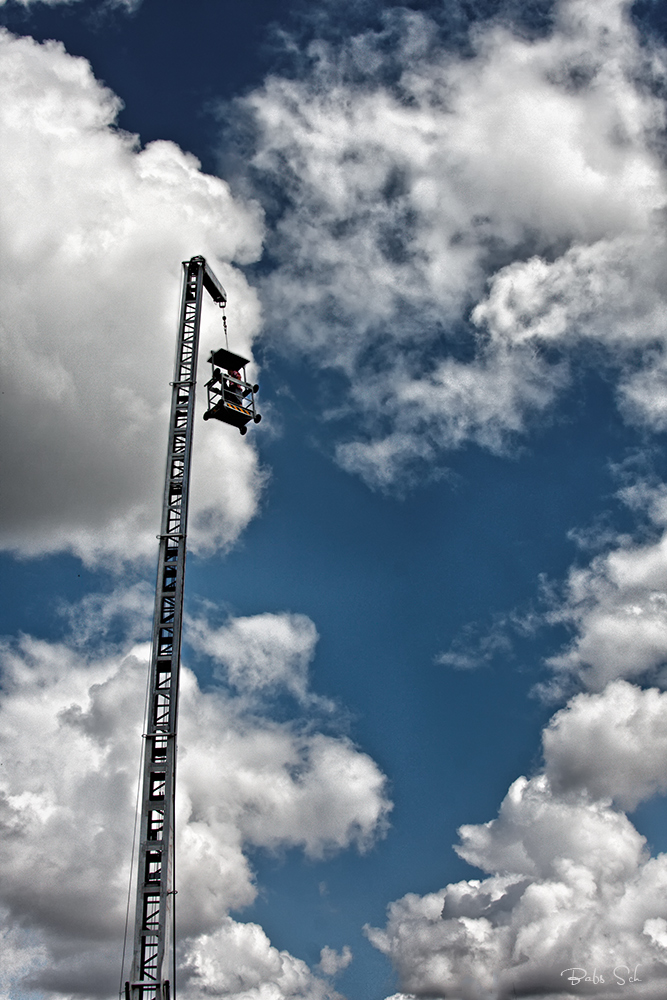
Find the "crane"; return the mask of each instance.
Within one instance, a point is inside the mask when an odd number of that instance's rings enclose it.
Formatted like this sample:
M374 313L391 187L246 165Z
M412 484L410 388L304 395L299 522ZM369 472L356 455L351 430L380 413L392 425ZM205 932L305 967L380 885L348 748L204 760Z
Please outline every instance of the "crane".
M202 255L183 263L183 278L177 346L172 393L152 635L147 715L143 758L133 957L130 979L125 982L125 1000L171 1000L175 981L174 830L174 808L177 724L187 522L201 310L204 291L224 310L227 294ZM214 374L207 384L208 402L205 419L213 417L246 432L248 422L262 419L255 409L255 394L260 387L248 383L244 374L248 360L223 348L210 355ZM173 961L170 977L169 958ZM223 377L221 367L228 369Z

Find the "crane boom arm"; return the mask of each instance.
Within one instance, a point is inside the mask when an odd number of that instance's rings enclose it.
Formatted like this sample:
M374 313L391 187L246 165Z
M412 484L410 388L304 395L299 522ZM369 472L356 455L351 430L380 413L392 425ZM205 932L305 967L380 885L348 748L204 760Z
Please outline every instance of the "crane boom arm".
M168 452L163 501L151 650L148 711L143 766L133 960L130 980L125 985L126 1000L170 1000L169 959L173 945L174 802L178 700L188 505L201 308L204 289L223 306L227 295L202 256L183 263L183 284L169 426Z

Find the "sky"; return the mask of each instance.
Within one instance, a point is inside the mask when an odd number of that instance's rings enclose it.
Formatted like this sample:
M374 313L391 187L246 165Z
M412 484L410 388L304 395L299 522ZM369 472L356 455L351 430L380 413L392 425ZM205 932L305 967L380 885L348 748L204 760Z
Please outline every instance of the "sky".
M310 0L0 0L0 336L2 340L0 526L0 1000L108 1000L129 975L131 933L124 944L170 397L182 261L203 254L228 292L229 347L249 358L263 420L245 436L203 415L208 353L225 342L218 308L204 303L188 545L177 792L177 991L182 1000L572 1000L662 1000L667 992L667 249L667 10L659 0L446 0Z

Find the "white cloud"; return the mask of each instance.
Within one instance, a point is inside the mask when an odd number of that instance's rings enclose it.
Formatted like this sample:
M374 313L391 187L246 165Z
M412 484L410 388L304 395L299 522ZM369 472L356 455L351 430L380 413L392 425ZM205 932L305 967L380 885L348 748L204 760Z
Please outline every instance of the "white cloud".
M571 701L567 708L556 713L543 733L546 772L553 788L560 792L585 789L595 798L612 800L623 809L634 809L642 801L667 792L667 695L655 689L643 690L624 681L614 681L601 694L580 694Z
M330 976L334 976L349 966L353 959L353 955L349 946L344 946L340 952L327 946L321 949L319 967L324 974Z
M661 431L667 426L667 361L664 354L667 332L661 276L667 257L664 237L657 213L662 207L656 199L654 221L648 221L643 231L599 240L592 245L574 247L552 263L537 257L510 265L494 276L488 296L473 312L473 319L487 330L493 340L572 349L581 340L590 340L609 349L609 360L619 368L618 399L621 411L629 422L648 425L651 429ZM642 356L639 368L633 355L640 351Z
M660 1000L667 984L667 854L650 857L644 840L623 812L667 790L667 695L655 687L645 690L621 678L660 677L666 656L665 629L665 542L663 537L645 544L617 538L615 548L569 574L565 599L551 614L551 620L571 624L576 635L565 653L548 661L556 671L556 689L562 692L573 679L589 687L556 713L543 732L544 768L532 778L520 777L511 786L494 821L461 827L457 854L489 876L461 882L422 897L410 894L390 905L385 929L367 929L370 941L394 962L402 989L412 997L457 997L461 1000L507 1000L516 995L551 998L579 995L563 970L595 970L605 981L580 987L601 1000L613 1000L639 965L641 982L632 982L633 994L642 1000ZM637 483L624 489L623 497L636 508L646 510L657 525L665 523L664 487ZM403 993L391 1000L408 1000Z
M627 540L618 547L594 558L588 566L571 569L568 576L564 600L547 616L552 623L565 623L576 631L568 648L546 661L555 672L554 691L565 689L573 677L591 690L600 691L615 678L642 679L662 683L662 669L667 659L667 535L663 534L658 540L642 544Z
M281 614L264 613L250 617L231 619L220 629L213 628L203 619L198 619L190 624L188 635L190 641L195 647L211 656L224 667L223 675L237 690L248 694L273 691L283 686L302 702L308 699L308 668L313 657L318 637L317 631L312 621L304 615L287 613Z
M642 982L633 985L638 1000L656 1000L664 994L667 971L667 953L661 933L666 913L667 856L648 858L644 842L625 815L584 794L564 796L555 793L545 775L531 779L519 778L511 787L496 819L484 825L462 827L458 854L491 876L461 882L422 897L411 894L390 905L385 930L366 928L371 942L391 959L398 971L402 990L419 997L455 996L465 1000L506 1000L515 995L556 998L567 989L562 971L579 966L603 974L607 983L589 994L603 1000L618 996L618 982L613 976L614 967L640 965Z
M2 433L4 518L0 546L27 555L69 549L88 562L154 556L166 446L169 399L181 277L180 261L205 254L228 291L232 344L240 352L249 352L261 320L257 298L233 263L255 260L261 251L262 219L258 205L233 199L224 181L202 174L196 159L169 142L154 142L141 150L135 137L118 130L114 123L121 102L95 79L86 60L69 56L58 42L39 43L1 31L0 36L0 183L4 192L0 214L0 333L3 356ZM193 472L193 497L190 521L192 547L204 552L231 543L255 513L263 479L252 444L227 427L198 419ZM218 310L210 304L203 319L201 355L223 342ZM204 404L200 388L199 417Z
M45 994L104 996L117 987L141 739L147 646L137 646L126 657L93 655L26 636L2 648L3 690L0 696L0 871L0 916L8 953L0 986L13 996L23 981ZM272 947L259 927L229 922L228 911L250 904L257 894L254 874L244 851L251 846L275 851L300 846L313 859L352 846L365 851L384 830L388 808L384 778L374 762L350 742L295 723L278 723L249 709L246 702L215 688L202 693L192 672L182 670L177 810L179 914L182 962L193 991L216 991L232 970L220 948L235 947L248 958L237 990L259 1000L282 1000L282 996L324 1000L328 988L302 962Z
M338 368L351 383L338 412L353 411L362 429L358 439L339 444L338 461L380 488L411 474L415 463L434 462L440 450L472 440L499 452L526 429L531 417L550 406L568 377L566 358L586 339L608 347L610 361L619 367L620 401L628 418L662 426L667 410L663 273L666 259L660 218L665 204L665 173L659 150L665 108L656 91L665 73L665 53L655 44L641 45L624 0L564 0L555 7L553 28L547 36L529 39L497 23L474 28L472 58L444 51L428 16L406 11L386 12L386 31L356 37L338 49L319 42L309 48L310 73L300 79L273 77L241 103L259 134L252 169L280 186L289 203L280 220L272 249L280 265L263 287L270 316L280 326L281 338L322 366ZM632 351L653 346L637 369ZM381 83L398 67L396 84ZM543 348L560 351L558 364ZM400 40L386 56L387 39Z
M186 678L182 696L181 746L187 748L189 740L201 751L193 757L185 748L178 761L182 808L192 820L192 835L198 834L196 818L209 816L213 825L232 826L242 842L277 850L284 844L300 845L312 859L355 844L361 850L368 848L385 821L384 777L371 759L342 737L335 739L317 732L304 734L286 724L250 721L235 716L234 703L213 694L203 700ZM197 868L192 847L181 865ZM206 880L207 874L199 867L199 878ZM225 733L223 746L218 743L221 732ZM210 760L217 760L212 774Z
M60 614L67 619L71 630L71 641L77 646L84 646L90 644L99 651L113 633L114 627L122 627L123 642L127 643L128 638L137 641L150 634L154 602L154 591L145 580L135 584L117 588L107 594L95 593L88 594L78 602L69 604L64 602L60 605Z
M573 638L544 662L553 671L550 680L537 685L536 691L548 701L560 701L582 687L600 693L613 681L623 679L665 687L667 682L667 491L664 484L637 478L618 491L618 498L641 516L642 530L635 536L599 528L570 533L583 549L598 549L588 564L572 566L563 585L543 580L541 596L547 607L541 612L513 612L499 617L485 630L474 624L466 627L448 650L437 657L436 662L457 668L473 668L490 661L501 650L512 650L511 633L530 633L544 624L566 626Z
M272 946L262 929L257 924L240 924L229 919L212 935L203 936L189 946L184 968L185 986L179 990L188 998L200 997L203 993L223 996L228 1000L333 1000L344 1000L329 985L312 974L306 963Z

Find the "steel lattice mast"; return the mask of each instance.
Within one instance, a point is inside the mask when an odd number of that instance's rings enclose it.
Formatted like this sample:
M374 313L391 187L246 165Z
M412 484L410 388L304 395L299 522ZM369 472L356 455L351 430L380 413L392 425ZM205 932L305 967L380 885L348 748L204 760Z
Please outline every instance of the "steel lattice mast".
M169 958L173 947L172 925L173 907L174 807L178 699L188 504L201 307L204 288L221 307L226 304L226 293L202 256L183 263L183 285L172 397L152 636L146 740L144 757L137 879L133 962L130 979L125 985L126 1000L170 1000Z

